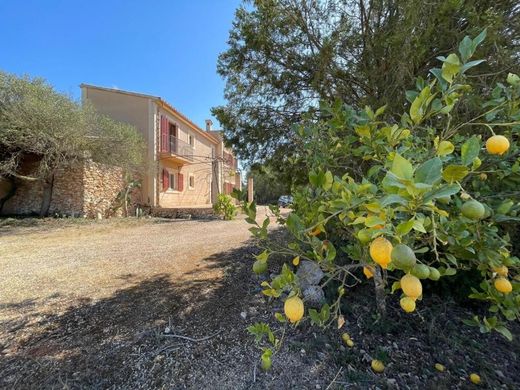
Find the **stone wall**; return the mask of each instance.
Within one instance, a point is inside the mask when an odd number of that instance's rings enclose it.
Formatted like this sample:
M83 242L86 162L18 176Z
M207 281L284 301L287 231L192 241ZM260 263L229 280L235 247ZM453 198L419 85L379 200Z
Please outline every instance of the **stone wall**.
M89 160L84 162L83 177L83 188L84 192L83 199L83 214L89 217L96 217L98 212L105 217L110 216L117 212L114 208L117 197L124 187L123 173L121 168L99 164Z
M57 171L55 175L52 196L49 211L50 215L64 215L94 217L99 213L104 217L114 215L114 208L117 197L124 185L123 177L121 168L101 164L88 160L84 160ZM2 211L2 215L24 215L39 214L42 199L43 187L40 181L34 181L17 180L17 189L15 195L6 202ZM38 161L27 161L23 164L21 172L26 175L30 175L37 167ZM8 190L8 183L0 181L0 197Z

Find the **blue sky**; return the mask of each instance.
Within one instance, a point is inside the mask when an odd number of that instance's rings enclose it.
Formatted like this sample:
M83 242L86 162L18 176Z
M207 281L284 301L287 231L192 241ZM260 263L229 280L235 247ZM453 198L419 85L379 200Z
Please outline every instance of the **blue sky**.
M22 2L14 0L0 0L0 34L2 45L0 52L0 69L12 73L43 77L60 91L79 99L80 91L79 86L81 82L161 96L202 127L206 118L210 117L210 107L223 103L224 82L216 72L217 55L225 49L235 10L240 5L240 0L160 0L156 1L140 0L75 0L30 0Z

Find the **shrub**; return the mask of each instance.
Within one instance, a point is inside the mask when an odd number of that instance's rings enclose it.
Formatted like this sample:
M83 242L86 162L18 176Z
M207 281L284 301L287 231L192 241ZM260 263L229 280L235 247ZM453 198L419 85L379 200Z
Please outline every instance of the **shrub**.
M223 217L224 220L233 220L237 212L237 208L233 202L233 199L229 195L223 194L219 194L216 202L213 206L213 209L216 214Z
M335 322L342 326L342 301L349 299L346 289L367 279L374 283L379 317L385 315L387 290L400 295L402 309L410 313L421 307L422 284L448 280L460 271L477 273L481 282L471 286L470 298L481 300L489 310L489 316L469 318L465 323L479 327L481 332L497 331L511 341L512 336L505 324L520 318L519 258L511 255L508 227L518 223L520 168L520 151L516 136L520 128L520 77L511 73L491 91L475 91L465 73L483 61L470 59L485 36L484 32L474 39L464 38L459 47L459 53L439 58L443 67L432 69L429 79L417 78L416 90L406 92L410 105L409 110L396 119L385 113L385 108L356 110L339 102L321 106L329 115L318 122L309 122L299 128L299 142L305 146L301 157L309 172L309 183L294 193L295 209L284 222L292 237L287 246L280 246L267 238L268 219L257 225L255 204L243 203L249 222L255 225L250 231L259 239L264 251L255 257L266 262L274 252L294 256L293 264L285 264L280 274L262 284L265 296L284 299L303 295L295 271L302 259L318 265L325 274L322 286L332 281L339 285L333 299L319 310L306 310L311 322L321 326ZM263 358L271 354L264 352L272 346L279 348L278 340L258 324L248 329L260 340L266 335ZM459 113L466 109L468 101L479 102L481 110L471 120L459 121ZM288 320L282 313L275 314L282 323Z

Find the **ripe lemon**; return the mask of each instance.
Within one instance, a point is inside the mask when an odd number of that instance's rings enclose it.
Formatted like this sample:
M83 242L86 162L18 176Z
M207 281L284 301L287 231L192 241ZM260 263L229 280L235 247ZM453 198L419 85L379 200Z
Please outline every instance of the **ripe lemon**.
M500 277L495 280L494 285L497 290L505 294L509 294L512 290L512 286L510 282L506 278L502 277Z
M412 274L420 279L425 279L429 277L430 273L430 268L427 266L423 264L416 264L412 270L411 272Z
M493 271L497 273L500 276L504 277L508 275L508 267L504 265L501 265L503 266L493 268Z
M406 295L411 298L417 298L422 295L422 285L419 279L415 275L407 274L402 277L400 282L401 288Z
M391 254L393 247L390 241L389 241L383 237L377 237L370 245L369 252L372 259L383 268L386 269L388 265L391 261Z
M391 259L392 263L395 267L403 270L407 270L412 268L416 263L416 258L414 253L412 249L406 245L402 244L397 244L393 249L391 253Z
M403 310L408 313L410 313L414 311L416 307L416 304L414 299L409 297L402 297L400 301L400 305Z
M495 135L491 137L486 141L486 148L488 152L489 153L495 155L501 155L503 154L509 149L510 145L509 140L505 137L501 135Z
M478 220L482 218L485 215L486 211L485 207L479 202L475 200L469 200L462 205L461 210L462 214L469 219Z
M444 372L445 370L445 366L439 363L436 363L435 366L434 366L436 370L440 372Z
M256 260L253 265L253 272L258 275L266 272L268 267L267 264L267 262L258 260Z
M429 267L430 272L429 277L429 279L435 281L439 280L441 276L439 271L435 268L431 267Z
M367 279L369 279L373 277L373 269L372 271L371 267L363 267L363 272Z
M481 379L479 375L475 373L471 373L469 377L471 382L478 385L479 384L481 383Z
M294 323L298 321L303 317L304 311L304 303L298 296L294 296L289 298L285 301L284 310L285 314L290 321L290 322Z
M384 371L385 367L383 363L379 360L372 360L371 365L372 370L377 373L380 373Z

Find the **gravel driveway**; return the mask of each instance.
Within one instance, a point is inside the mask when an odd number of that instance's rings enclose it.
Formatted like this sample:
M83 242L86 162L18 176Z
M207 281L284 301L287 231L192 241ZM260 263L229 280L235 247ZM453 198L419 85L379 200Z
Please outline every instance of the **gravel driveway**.
M238 248L251 238L250 227L241 217L233 221L209 220L136 219L77 222L58 221L32 227L3 228L0 232L0 285L2 289L0 305L20 303L24 301L56 296L97 299L109 296L117 290L159 274L168 274L173 282L192 277L190 272L202 268L196 277L212 279L221 277L221 269L203 267L205 260L213 254Z

